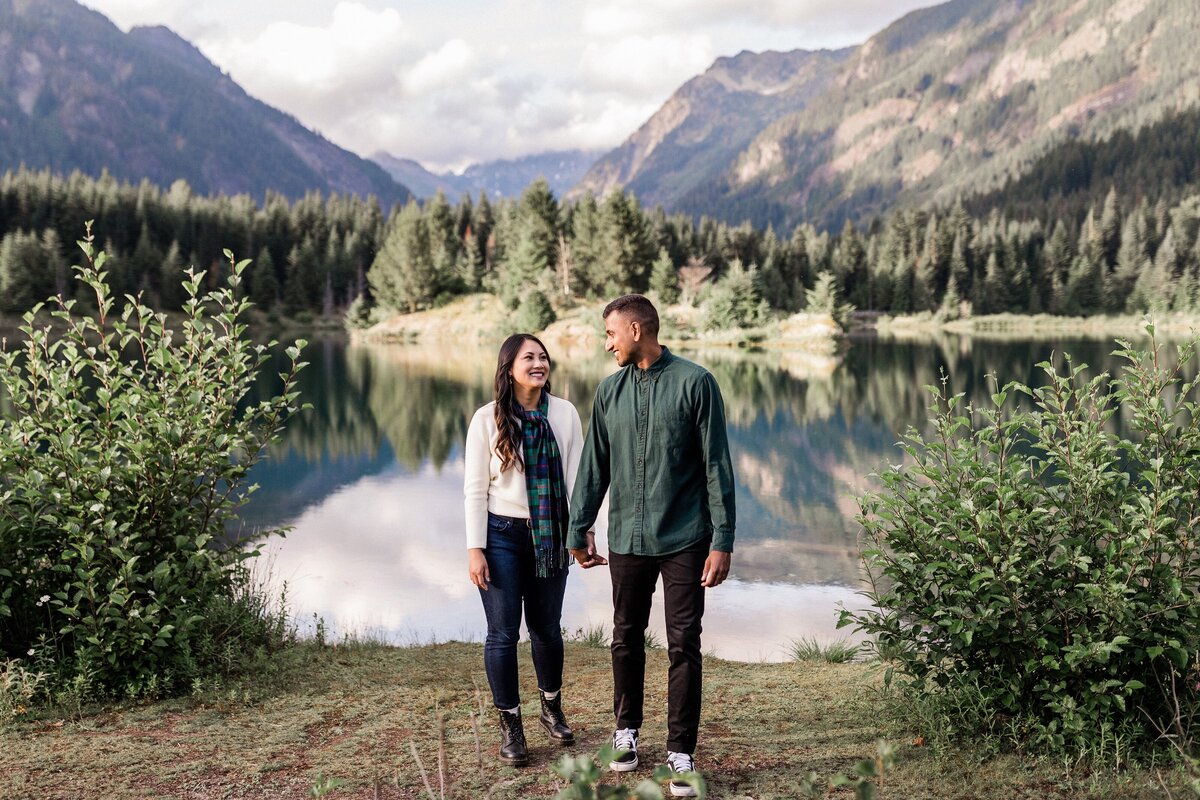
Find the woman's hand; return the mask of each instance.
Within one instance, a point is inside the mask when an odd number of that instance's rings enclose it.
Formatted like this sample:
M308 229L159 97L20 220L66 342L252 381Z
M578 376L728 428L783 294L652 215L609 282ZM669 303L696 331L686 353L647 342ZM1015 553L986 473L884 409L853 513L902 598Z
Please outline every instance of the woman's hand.
M469 558L469 574L472 583L483 591L487 591L490 577L487 561L482 548L471 548L468 550Z

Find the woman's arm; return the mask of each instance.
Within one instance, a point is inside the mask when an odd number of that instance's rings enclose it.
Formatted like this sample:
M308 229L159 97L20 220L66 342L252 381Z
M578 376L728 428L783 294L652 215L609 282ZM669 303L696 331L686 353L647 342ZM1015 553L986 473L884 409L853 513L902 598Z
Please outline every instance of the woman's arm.
M491 480L490 470L491 450L489 419L486 411L480 409L472 419L467 434L464 452L465 469L464 482L464 505L467 548L483 549L487 543L487 524L488 496Z

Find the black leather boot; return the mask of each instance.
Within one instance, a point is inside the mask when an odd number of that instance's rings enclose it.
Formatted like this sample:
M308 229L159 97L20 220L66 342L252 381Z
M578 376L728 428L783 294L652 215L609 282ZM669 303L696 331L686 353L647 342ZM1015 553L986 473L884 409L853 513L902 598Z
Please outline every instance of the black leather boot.
M528 764L528 755L522 720L519 710L515 714L500 709L500 727L502 739L499 749L499 757L501 762L513 766L524 766Z
M575 740L573 732L567 723L561 704L561 693L552 699L548 699L544 693L540 693L541 701L541 713L539 717L539 722L546 730L552 741L564 746L569 746L575 744Z

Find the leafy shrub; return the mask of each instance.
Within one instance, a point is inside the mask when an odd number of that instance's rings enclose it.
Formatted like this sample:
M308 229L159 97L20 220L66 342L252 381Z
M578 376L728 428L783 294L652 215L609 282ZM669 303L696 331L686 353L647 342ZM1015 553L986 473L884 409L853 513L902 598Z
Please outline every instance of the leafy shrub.
M77 695L147 695L180 688L265 643L276 629L262 596L252 591L244 561L252 552L220 547L226 523L253 488L244 485L244 477L296 407L295 380L303 341L290 348L281 394L254 404L242 404L270 345L251 345L242 320L250 304L237 296L246 261L234 262L225 286L201 299L202 274L190 273L184 284L188 297L179 331L132 296L115 319L103 253L94 256L90 226L82 246L88 265L77 269L80 281L95 294L96 316L76 315L73 301L51 300L58 330L34 324L42 304L25 314L21 349L0 354L0 382L11 401L11 414L0 421L0 656L20 659L50 676L51 690L66 688Z
M1182 370L1193 360L1193 347L1182 348L1177 366L1167 366L1150 326L1151 349L1140 353L1122 341L1116 354L1127 362L1120 378L1087 377L1067 357L1064 371L1042 362L1049 383L1041 389L1011 382L982 407L964 406L963 396L930 387L936 402L929 436L909 430L903 447L913 462L884 472L882 490L861 499L871 609L843 612L841 622L871 634L894 655L906 695L918 703L933 700L956 735L990 733L1043 747L1112 758L1118 750L1147 746L1164 734L1188 742L1197 699L1197 649L1200 644L1200 575L1196 531L1200 515L1200 424L1192 396L1198 380L1184 378ZM1113 434L1109 423L1118 408L1132 429L1129 439ZM1022 395L1031 401L1023 411L1014 400ZM969 698L949 697L967 690Z
M619 785L602 785L602 776L605 770L602 766L613 760L619 752L609 744L602 747L594 757L566 755L553 767L553 771L568 783L556 796L557 800L660 800L665 796L660 785L674 779L684 781L695 789L700 800L708 796L706 781L699 772L682 773L677 776L665 765L657 766L653 774L653 779L643 779L632 789Z
M514 324L518 330L536 333L542 331L556 320L557 316L545 294L539 290L532 290L522 296L514 320Z

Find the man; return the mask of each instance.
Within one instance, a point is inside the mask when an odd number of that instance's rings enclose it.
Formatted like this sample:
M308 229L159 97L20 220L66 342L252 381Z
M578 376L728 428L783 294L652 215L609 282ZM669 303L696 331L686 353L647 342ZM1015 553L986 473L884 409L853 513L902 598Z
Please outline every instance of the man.
M589 532L607 490L610 494L608 563L613 587L614 617L611 649L613 662L615 729L613 745L621 753L609 766L618 772L637 768L638 731L643 721L645 657L644 638L657 579L662 575L669 662L668 689L668 765L677 773L691 772L701 710L702 655L700 637L706 590L724 582L730 567L735 521L733 478L721 394L713 376L701 367L674 355L658 343L659 317L651 301L637 294L616 298L604 310L607 349L623 369L603 380L597 389L571 504L568 546L583 568L604 563ZM670 782L672 796L694 796L695 790L681 779Z

